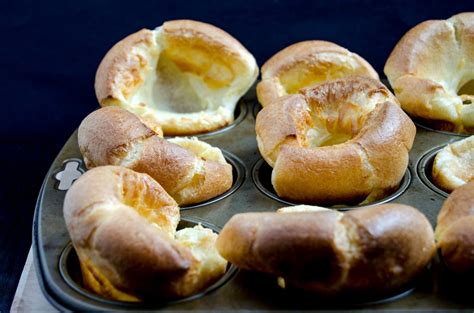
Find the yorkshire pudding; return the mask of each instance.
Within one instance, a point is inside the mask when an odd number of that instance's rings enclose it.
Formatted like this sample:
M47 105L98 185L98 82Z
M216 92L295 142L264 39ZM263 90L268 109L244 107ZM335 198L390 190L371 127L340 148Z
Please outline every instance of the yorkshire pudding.
M462 13L445 20L432 20L426 21L409 30L396 45L386 63L384 70L403 109L413 116L420 118L433 127L438 129L466 133L474 133L474 80L474 13Z
M106 107L97 110L88 115L82 122L78 131L78 143L87 168L106 165L117 165L126 167L138 172L150 174L180 205L195 204L220 195L232 187L232 166L227 163L220 149L198 140L190 138L177 138L170 140L165 140L147 126L134 114L118 107Z
M314 40L296 43L280 51L270 58L262 67L262 80L257 86L257 91L258 99L262 106L265 106L284 95L297 93L299 89L331 80L353 75L367 76L375 79L379 79L378 75L368 62L356 54L351 52L344 48L330 42Z
M200 225L175 232L180 218L179 209L176 202L170 197L160 185L149 176L119 166L104 166L89 170L76 181L68 191L64 201L64 216L71 239L79 258L84 284L88 289L106 298L127 301L138 301L148 299L184 297L195 293L216 281L226 270L227 262L219 256L215 247L216 234Z
M437 153L433 163L432 174L432 178L437 186L449 192L455 189L473 179L474 179L474 135L467 138L448 145Z
M303 289L309 292L324 294L335 294L360 292L373 293L386 291L404 286L424 270L434 254L435 245L432 227L424 215L412 207L399 204L386 204L342 213L337 211L303 206L282 209L277 212L235 214L226 224L220 233L216 243L219 253L227 260L240 268L265 272L282 277L279 281L281 286L290 286Z
M160 125L166 135L189 135L211 131L225 126L233 121L236 103L251 86L258 75L258 69L254 57L234 38L222 30L209 24L188 20L177 20L166 22L154 30L143 29L127 37L112 47L102 61L97 71L95 83L96 96L102 106L116 105L124 108L138 115L152 128L156 124Z
M396 99L384 85L376 80L364 77L351 77L336 80L300 90L299 94L286 96L265 107L259 112L256 122L257 143L262 157L273 167L272 183L278 195L283 198L304 203L315 203L323 205L346 204L353 204L372 201L381 198L398 187L408 165L408 153L412 146L416 131L414 124L400 108Z
M474 272L474 266L474 180L454 190L446 200L438 216L438 222L435 233L438 247L441 251L444 263L454 272Z

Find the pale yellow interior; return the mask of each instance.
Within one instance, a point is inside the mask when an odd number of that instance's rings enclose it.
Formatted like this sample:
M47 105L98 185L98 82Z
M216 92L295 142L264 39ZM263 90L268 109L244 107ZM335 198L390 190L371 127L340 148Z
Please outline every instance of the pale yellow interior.
M227 262L218 252L215 245L218 235L210 229L201 226L203 225L199 224L192 228L188 227L177 231L176 238L180 245L189 248L196 262L196 266L192 272L186 277L183 283L185 291L185 293L191 294L204 288L222 276L226 272L227 266Z
M236 57L218 53L204 41L191 38L186 39L167 36L159 27L154 31L156 43L154 47L141 52L147 59L147 65L142 75L144 79L131 98L131 105L137 110L147 107L155 111L160 111L159 115L174 114L191 114L201 112L211 112L221 108L233 111L237 101L252 83L256 72L251 68L252 60L243 60Z

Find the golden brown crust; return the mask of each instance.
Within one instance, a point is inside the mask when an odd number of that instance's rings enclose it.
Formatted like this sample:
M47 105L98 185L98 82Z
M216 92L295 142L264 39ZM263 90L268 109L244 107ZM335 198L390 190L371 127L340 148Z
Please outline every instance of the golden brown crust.
M125 38L111 48L102 61L96 74L95 88L99 103L103 106L115 105L123 107L136 114L151 128L155 130L154 125L160 125L167 135L189 135L211 131L225 126L233 121L234 110L238 100L250 87L258 75L258 68L252 55L234 38L222 30L209 24L188 20L168 21L155 30L144 29ZM193 84L189 84L189 79L193 80Z
M174 20L172 21L168 21L163 24L163 29L168 37L179 38L183 40L191 40L190 39L204 42L209 45L209 49L219 51L219 53L224 53L228 57L241 58L241 54L249 54L249 51L237 40L228 33L221 29L209 24L191 20Z
M474 180L454 190L446 200L438 216L438 221L436 231L437 246L442 252L443 260L450 270L457 272L466 272L474 270L474 257L472 253L474 246Z
M396 79L405 74L411 74L415 76L422 74L425 68L431 65L431 59L429 56L433 53L424 48L426 44L422 41L427 37L431 49L445 49L442 47L436 47L435 41L446 41L453 40L453 27L444 21L440 20L430 20L420 23L414 27L402 37L393 50L390 55L385 66L385 72L390 80ZM419 50L417 54L411 52Z
M81 262L94 268L105 275L107 281L117 289L132 295L143 294L142 286L149 291L151 285L159 288L160 282L166 285L172 280L185 274L194 261L191 253L171 240L179 220L179 209L175 201L167 194L163 188L147 175L134 172L125 168L113 166L97 167L87 172L73 184L66 194L64 205L64 215L70 235ZM85 279L85 283L88 288L98 291L93 281ZM165 290L170 287L162 286Z
M454 16L447 20L433 20L422 22L411 29L400 39L387 60L384 70L402 106L410 115L424 119L444 121L453 125L452 130L458 132L467 132L472 126L461 109L463 98L458 96L458 90L466 83L474 78L472 74L472 67L474 63L474 45L471 40L474 33L474 13L463 13Z
M116 44L110 49L101 62L96 73L95 82L95 88L96 96L101 105L115 105L124 98L124 95L132 93L133 90L143 79L139 74L143 66L146 66L146 61L139 54L130 52L137 47L141 47L145 49L149 48L154 44L154 40L152 31L147 29L143 29L128 36Z
M203 162L202 171L197 178L193 178L193 182L195 186L193 189L192 202L188 199L190 198L189 193L184 190L180 190L176 197L178 202L181 202L185 204L199 203L208 200L224 193L232 187L232 168L230 164L225 164L224 166L220 163L212 161Z
M408 164L408 152L411 150L416 133L416 129L413 123L407 115L402 112L398 105L391 102L384 102L373 110L367 119L366 123L361 130L352 140L362 148L373 170L373 174L376 178L374 185L381 189L393 189L397 187L404 175Z
M335 225L338 219L338 213L328 211L321 214L307 213L242 213L235 215L227 222L219 236L216 245L218 250L223 257L233 264L244 269L261 271L274 274L293 281L317 281L324 284L332 284L337 282L344 269L345 255L339 251L335 242Z
M175 197L179 190L185 187L191 180L192 174L196 167L196 156L180 146L170 143L167 141L156 137L152 137L141 143L141 148L136 149L140 151L135 161L128 163L128 167L138 172L146 173L153 177L156 177L165 190L179 203L181 203Z
M329 80L351 75L358 75L367 76L375 79L379 78L376 72L364 59L342 47L330 42L324 41L314 40L300 42L289 46L280 51L270 58L262 67L262 80L257 86L257 94L260 103L264 106L275 101L281 96L295 92L300 88ZM289 80L285 76L290 75Z
M262 78L277 76L281 71L285 71L295 63L306 61L309 63L313 60L318 53L331 53L338 54L341 56L347 56L352 54L346 49L334 43L326 41L316 40L298 42L287 47L278 52L268 60L262 67ZM367 67L366 69L374 78L378 78L377 74L368 63L353 52L352 55Z
M356 204L361 202L369 195L373 188L370 168L367 168L358 146L350 143L349 144L313 149L291 146L282 146L272 174L272 183L278 195L283 198L302 203L315 203L319 205Z
M218 255L214 245L217 235L199 225L193 228L186 228L176 232L180 216L178 205L155 180L146 174L138 173L123 167L115 166L103 166L89 170L76 181L66 194L63 211L66 224L74 247L79 257L84 284L86 288L105 298L126 301L136 301L161 298L167 299L191 295L211 284L225 272L226 262Z
M257 116L256 127L256 135L259 151L268 164L273 167L279 153L281 145L298 145L298 140L300 140L300 145L304 145L305 141L301 142L304 138L305 126L311 124L311 118L308 112L308 106L303 95L294 95L292 96L284 96L279 99L271 109L265 109L260 111ZM275 121L279 121L278 127L275 127Z
M359 76L337 80L301 90L300 94L283 97L259 112L256 123L257 142L261 154L274 169L272 175L272 183L278 195L284 198L305 203L316 203L324 205L342 204L356 204L367 198L374 200L383 196L397 187L401 180L408 164L408 152L411 148L416 131L414 124L398 106L396 99L380 82ZM330 136L342 138L341 142L319 140ZM311 135L314 130L317 134Z
M87 116L82 122L78 131L78 143L85 162L88 168L104 165L116 165L124 155L131 142L140 141L156 136L156 134L139 120L138 117L118 107L107 107L95 111Z
M288 285L296 286L316 293L334 293L358 291L379 291L399 287L409 282L426 267L434 253L434 241L432 228L425 216L412 207L396 204L388 204L352 211L344 214L334 211L283 213L246 213L234 215L224 227L216 243L218 250L227 260L241 268L266 272L283 277Z
M147 173L161 184L166 191L181 205L191 204L201 202L221 194L229 189L232 184L232 167L224 161L201 158L192 152L180 146L163 139L144 125L134 114L118 107L105 107L94 112L84 119L79 128L78 137L79 146L87 167L89 168L106 165L121 165L142 173Z

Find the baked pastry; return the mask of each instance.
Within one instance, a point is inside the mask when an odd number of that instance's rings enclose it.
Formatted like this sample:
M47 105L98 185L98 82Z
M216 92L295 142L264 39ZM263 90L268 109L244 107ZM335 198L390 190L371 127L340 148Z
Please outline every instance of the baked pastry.
M147 126L135 115L119 107L106 107L94 111L83 120L78 131L78 143L87 168L106 165L118 165L126 167L138 172L147 173L152 177L176 200L179 205L185 205L197 203L207 200L223 193L232 187L232 166L227 163L220 149L213 147L206 143L192 138L178 138L170 140L165 140Z
M426 268L435 251L435 245L432 227L424 215L412 207L399 204L385 204L341 213L337 211L301 206L278 213L244 213L235 215L229 220L220 233L216 243L217 249L222 256L237 267L269 273L281 277L279 284L303 289L309 292L324 294L341 294L357 292L379 292L391 290L403 286L411 281Z
M471 136L465 139L449 144L437 153L433 163L432 172L432 178L437 186L449 192L474 179L474 136Z
M353 75L367 76L375 79L379 79L378 75L368 62L359 56L336 44L325 41L314 40L312 41L305 41L294 44L280 51L270 58L262 67L262 79L257 86L257 91L258 99L262 106L265 106L284 95L297 93L299 89L331 80Z
M400 102L403 109L411 115L422 119L431 126L438 129L465 133L474 132L474 86L472 82L474 75L474 13L460 13L446 20L432 20L426 21L416 26L407 32L397 44L388 59L385 66L384 71Z
M408 164L408 153L412 146L416 131L414 124L400 108L396 99L384 85L376 80L364 77L349 77L302 89L298 94L282 97L275 102L263 108L257 115L256 124L257 143L262 156L273 169L272 176L272 184L278 196L297 202L324 205L365 203L379 199L396 189L404 175Z
M178 205L165 191L160 185L149 176L119 166L104 166L89 170L77 180L67 192L64 202L64 216L71 239L79 258L84 284L86 288L106 298L127 301L137 301L149 299L184 297L197 292L208 286L222 276L226 270L227 262L219 256L215 247L216 234L200 225L175 232L180 216Z
M471 181L454 190L446 200L438 216L438 221L436 229L436 233L437 247L440 249L443 260L450 270L461 273L464 272L472 272L474 268L474 181Z
M222 30L209 24L188 20L176 20L167 22L154 30L143 29L125 38L112 47L105 56L97 71L95 83L96 96L102 106L116 105L124 108L142 117L152 129L154 124L159 124L166 135L188 135L208 132L225 126L233 121L236 103L245 92L251 87L258 75L258 68L254 57L234 38Z

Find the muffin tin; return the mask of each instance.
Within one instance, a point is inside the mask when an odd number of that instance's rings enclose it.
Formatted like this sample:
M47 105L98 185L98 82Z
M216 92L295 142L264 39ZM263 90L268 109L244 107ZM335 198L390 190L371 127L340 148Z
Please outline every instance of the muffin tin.
M295 290L278 288L275 277L259 273L239 270L230 264L225 275L215 284L198 294L185 299L168 302L129 303L102 299L82 287L77 257L71 245L62 214L62 206L66 190L73 179L86 171L78 148L76 131L70 137L53 163L46 176L38 198L33 225L34 256L36 269L42 290L48 300L59 310L164 310L168 311L193 309L206 311L247 310L269 311L273 310L332 309L460 309L474 306L474 301L470 294L469 278L457 276L447 272L438 256L424 274L410 285L389 294L372 295L367 294L344 298L318 297ZM235 213L272 211L293 204L278 197L273 190L270 180L271 168L262 160L258 150L255 135L255 117L260 107L253 87L242 99L237 107L235 122L224 129L198 136L202 140L222 149L227 160L233 166L234 180L232 188L223 195L199 204L182 208L182 224L192 225L199 222L217 232ZM461 135L433 130L419 124L407 171L399 189L388 197L377 202L394 202L412 205L422 211L435 227L437 215L447 195L432 183L430 174L434 153L447 144L462 139ZM342 210L357 210L358 206L336 208Z

